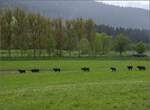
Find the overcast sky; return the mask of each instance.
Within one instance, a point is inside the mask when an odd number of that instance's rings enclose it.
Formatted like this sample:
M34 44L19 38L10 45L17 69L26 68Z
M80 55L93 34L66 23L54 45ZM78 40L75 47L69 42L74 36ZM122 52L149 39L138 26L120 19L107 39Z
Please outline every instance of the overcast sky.
M139 1L134 0L130 1L132 0L128 1L130 0L109 0L111 1L107 0L97 0L95 1L106 3L107 4L120 6L127 7L134 7L146 9L149 9L149 1L147 0L137 0Z

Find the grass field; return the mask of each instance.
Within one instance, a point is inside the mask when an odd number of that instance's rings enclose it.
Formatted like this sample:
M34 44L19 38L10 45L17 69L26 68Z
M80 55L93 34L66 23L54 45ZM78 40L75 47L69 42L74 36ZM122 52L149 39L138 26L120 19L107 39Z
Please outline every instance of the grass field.
M105 60L71 60L73 59L66 60L60 59L62 60L54 60L22 61L0 61L0 70L12 70L10 71L0 71L0 110L150 110L150 75L149 60ZM40 73L32 73L29 71L25 74L20 74L15 70L19 68L29 69L34 68L39 68L41 69ZM128 71L126 66L130 64L135 66L140 65L146 66L146 71L138 71L135 67L133 71ZM91 71L89 72L83 72L79 69L84 66L90 67ZM63 70L59 73L56 73L50 70L54 67L59 67ZM111 72L109 68L112 66L114 66L118 69L116 73Z

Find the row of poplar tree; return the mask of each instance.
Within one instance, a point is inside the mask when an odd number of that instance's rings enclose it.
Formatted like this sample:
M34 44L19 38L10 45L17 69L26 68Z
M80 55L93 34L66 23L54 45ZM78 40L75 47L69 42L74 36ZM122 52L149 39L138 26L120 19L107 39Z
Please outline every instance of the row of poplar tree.
M11 56L11 51L14 50L20 50L20 53L23 57L24 51L29 50L33 50L32 54L34 57L37 56L41 56L43 50L47 50L45 51L50 55L54 55L62 56L63 51L67 51L71 57L71 53L75 51L78 52L78 57L82 54L93 55L100 54L98 53L104 54L112 48L112 38L106 34L104 33L96 33L95 30L95 24L93 20L92 19L88 19L78 18L70 20L63 20L60 18L51 19L48 17L43 16L38 13L35 13L27 12L21 9L17 8L13 10L9 9L1 10L0 15L0 44L1 42L0 49L2 50L6 50L8 51L8 55ZM121 55L125 49L128 43L128 39L122 35L120 34L116 38L119 40L113 41L116 48L115 49L119 51Z

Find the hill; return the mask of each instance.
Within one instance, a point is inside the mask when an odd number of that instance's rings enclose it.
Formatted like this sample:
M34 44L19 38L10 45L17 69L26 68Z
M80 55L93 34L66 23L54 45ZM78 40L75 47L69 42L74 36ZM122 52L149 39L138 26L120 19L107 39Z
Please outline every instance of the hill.
M84 0L79 1L65 0L55 0L57 1L51 0L41 0L43 1L37 0L10 0L4 1L6 0L1 0L0 2L4 2L2 3L0 3L1 5L1 7L12 6L17 6L25 8L26 10L31 11L39 12L44 15L49 16L53 18L60 17L66 19L70 19L79 17L88 18L93 18L97 25L98 24L104 24L113 26L117 27L136 28L140 28L148 29L149 27L148 18L149 20L148 11L148 10L141 9L135 8L126 8L109 5L104 4L100 3L90 0L82 1Z

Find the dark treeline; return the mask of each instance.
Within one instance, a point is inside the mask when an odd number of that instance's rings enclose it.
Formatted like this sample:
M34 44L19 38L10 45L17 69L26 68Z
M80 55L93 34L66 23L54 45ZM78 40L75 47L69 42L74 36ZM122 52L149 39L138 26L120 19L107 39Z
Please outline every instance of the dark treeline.
M149 43L149 38L150 40L149 33L150 35L149 30L141 29L135 29L127 28L117 27L113 27L106 25L96 25L96 31L100 33L103 32L104 32L113 37L114 37L119 33L121 33L128 37L131 41L136 43L137 42L142 41L146 43Z
M63 56L63 51L67 52L69 56L72 56L72 53L77 53L79 57L82 55L94 56L102 54L106 54L111 51L113 50L119 52L121 56L124 51L133 49L137 51L138 53L142 53L146 51L145 46L142 39L141 38L146 34L137 29L137 33L140 33L141 37L138 35L140 39L137 44L131 45L131 42L133 35L130 40L130 34L127 32L125 33L126 30L122 28L116 30L113 28L105 26L96 26L96 28L95 29L95 24L93 20L92 19L88 19L78 18L70 20L64 20L60 18L54 19L40 15L39 13L35 13L27 12L21 9L17 8L13 10L9 9L1 10L0 13L0 51L4 50L7 51L9 57L12 56L12 50L15 51L13 50L19 51L19 56L24 56L25 52L31 50L32 54L31 55L35 57L37 56L41 56L43 55L43 51L46 51L46 55L53 56ZM136 30L129 30L132 34L136 35Z

